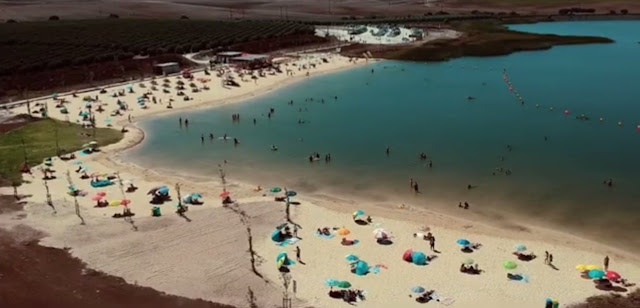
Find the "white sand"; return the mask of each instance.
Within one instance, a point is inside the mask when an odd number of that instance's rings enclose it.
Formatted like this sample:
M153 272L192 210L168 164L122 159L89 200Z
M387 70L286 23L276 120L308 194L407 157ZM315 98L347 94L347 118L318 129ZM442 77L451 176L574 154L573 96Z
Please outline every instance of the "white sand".
M524 231L500 229L420 209L409 204L402 210L391 204L367 205L341 196L325 197L309 197L299 190L301 206L292 206L293 219L304 228L298 234L302 239L299 243L305 265L297 264L291 267L291 278L297 282L294 306L337 307L346 303L328 297L323 281L328 278L350 281L355 288L366 290L369 299L357 306L382 307L419 305L408 296L412 286L420 285L456 300L452 307L542 307L546 297L555 297L563 305L582 300L588 296L605 293L594 288L593 282L580 277L574 266L579 263L600 264L605 254L611 256L611 267L632 282L640 281L640 263L636 256L570 235L534 228ZM272 307L280 303L283 290L281 274L276 270L275 256L282 250L295 259L294 246L278 247L269 239L273 228L284 221L284 204L273 202L273 194L253 191L252 187L232 179L227 186L241 205L237 210L245 210L252 230L254 247L261 258L257 268L267 281L251 273L246 229L237 213L221 206L217 195L223 189L220 181L196 182L161 174L118 161L118 152L138 143L143 137L142 132L130 126L131 131L121 143L103 148L101 153L77 158L93 172L120 172L122 179L133 179L140 190L125 195L130 200L137 232L124 220L111 218L121 207L94 208L90 197L99 191L106 191L108 200L123 199L117 184L101 189L91 188L87 180L80 180L74 164L53 159L58 178L48 182L57 214L44 204L46 198L39 172L24 178L30 181L19 188L21 194L31 194L25 209L29 216L21 220L12 215L0 216L0 224L8 229L18 224L28 224L50 234L41 243L56 247L70 247L72 254L82 259L91 267L139 284L177 295L206 299L246 307L247 286L254 291L261 307ZM196 101L186 102L176 98L173 109L226 104L267 91L302 78L307 70L295 71L297 77L288 77L283 74L243 83L241 88L223 89L215 75L209 85L213 90L191 95ZM200 192L206 203L201 206L191 206L187 215L192 221L188 222L174 214L173 202L162 204L163 218L150 217L148 189L163 184L168 185L175 201L174 184L182 181L182 193ZM412 237L420 225L429 225L437 239L438 258L426 266L420 267L401 261L402 252L409 248L430 254L427 242ZM540 257L532 262L517 262L519 267L511 272L529 275L529 283L507 281L503 261L516 259L511 253L516 243L524 243ZM352 222L350 213L359 208L372 215L376 226L380 226L395 234L394 245L380 246L373 241L372 226L359 226ZM346 227L352 231L348 238L361 240L355 247L340 246L340 238L322 239L313 235L317 227ZM384 264L389 268L363 277L352 274L344 257L350 253L356 254L371 265ZM65 170L70 170L74 183L90 194L78 199L86 225L81 226L74 213L73 200L67 193ZM135 95L124 96L135 120L146 115L167 111L166 106L149 103L150 109L142 110L135 103ZM330 64L323 64L309 71L311 75L353 66L347 59L333 55ZM461 260L467 257L474 258L485 272L477 277L458 273ZM463 254L455 242L459 237L482 243L483 247L471 254ZM64 97L72 101L69 110L74 122L82 105L81 100ZM554 270L543 263L545 249L550 251L559 270ZM114 109L115 99L102 95L107 111ZM103 127L107 112L97 115L97 123ZM64 118L53 107L50 101L51 117ZM299 62L320 62L317 56ZM166 105L168 95L158 95ZM126 115L112 121L126 122ZM139 93L143 90L134 82L134 89ZM2 193L11 193L10 189L2 187Z

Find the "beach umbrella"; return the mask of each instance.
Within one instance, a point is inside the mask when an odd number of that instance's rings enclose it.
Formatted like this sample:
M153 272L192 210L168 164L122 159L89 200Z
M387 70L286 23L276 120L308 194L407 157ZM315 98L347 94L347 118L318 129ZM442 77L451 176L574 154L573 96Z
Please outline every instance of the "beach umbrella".
M421 286L416 286L412 287L411 291L414 293L421 293L425 292L425 288Z
M355 266L355 274L362 276L369 272L369 264L364 261L360 260L359 262L358 260Z
M167 195L169 194L169 188L165 186L161 186L163 187L160 187L157 191L158 194Z
M281 191L281 188L279 187L272 187L270 190L270 192L276 193Z
M582 271L586 271L587 270L586 268L587 266L583 264L579 264L575 266L576 270Z
M199 193L193 193L190 195L192 198L193 199L202 199L202 195Z
M588 271L595 270L602 270L602 267L598 265L592 264L585 267L587 268L584 268Z
M519 244L515 245L514 249L519 252L522 252L527 250L527 247L523 244Z
M348 261L358 261L359 259L356 255L352 254L350 254L345 257L345 259Z
M464 246L469 246L471 244L469 240L465 239L458 239L457 242L457 244Z
M621 277L622 276L618 273L614 271L606 271L606 278L610 279L615 281L620 279Z
M588 276L593 279L600 279L604 277L605 276L605 272L601 270L597 269L593 269L588 272Z
M92 196L91 200L94 201L98 201L102 199L104 197L102 196L97 194L93 196Z
M374 231L374 238L379 239L387 239L389 236L388 232L382 229L378 229Z
M53 93L52 96L53 98L57 98L58 97L58 93Z
M408 249L403 253L402 258L404 261L411 262L412 258L411 258L413 251L410 249Z
M291 197L296 196L297 194L297 192L291 190L286 192L286 196Z
M422 252L417 251L413 251L411 255L412 262L417 265L426 265L427 263L427 259L426 255Z
M517 265L514 261L507 261L503 262L503 267L506 269L514 269L518 266Z
M353 215L353 219L357 218L356 217L364 215L366 213L362 210L358 210L354 212Z
M333 287L337 287L340 282L339 280L333 279L326 279L324 283L326 286Z
M111 123L112 120L109 118L107 118L103 121L106 123Z
M109 206L117 206L121 205L121 200L114 200L109 202Z
M348 229L344 228L341 228L337 230L337 234L340 235L346 235L350 234L350 231Z
M131 202L132 201L128 199L124 199L120 201L120 204L124 206L126 206L130 204Z
M229 196L230 194L230 192L226 191L221 192L219 195L221 198L225 198Z
M469 258L465 258L462 262L462 264L469 265L471 265L475 263L473 259Z
M280 229L277 229L273 231L271 235L271 239L276 242L280 242L282 241L282 237Z
M79 115L85 117L83 116L88 116L89 114L89 112L88 112L84 110L80 112Z
M106 196L106 192L102 191L101 191L96 194L103 197Z
M337 285L337 287L342 288L350 288L352 284L347 281L340 281Z

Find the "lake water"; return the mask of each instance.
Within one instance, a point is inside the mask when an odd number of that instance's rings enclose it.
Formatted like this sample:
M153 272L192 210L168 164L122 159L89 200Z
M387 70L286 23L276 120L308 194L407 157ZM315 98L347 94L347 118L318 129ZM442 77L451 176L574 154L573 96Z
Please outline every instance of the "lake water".
M447 204L446 210L458 213L457 202L469 201L475 215L497 220L507 218L545 225L626 246L640 247L640 119L640 23L636 21L599 21L532 24L513 26L517 30L545 33L606 36L615 40L614 44L555 47L548 51L522 52L500 57L459 59L438 63L420 63L387 61L333 74L314 77L244 103L212 109L186 111L142 121L141 125L149 133L144 143L126 154L127 159L144 166L215 177L218 163L226 159L228 177L246 180L264 186L286 186L303 193L347 193L372 202L397 204L403 202L428 207ZM240 140L240 146L219 140L201 145L200 134L210 132L219 137L225 133ZM331 153L331 163L307 161L310 152ZM521 105L503 79L503 67L525 103ZM409 178L417 180L423 193L415 197L409 190ZM188 118L191 124L188 131L178 127L178 117ZM241 113L241 121L235 124L230 120L233 113ZM430 158L423 162L417 157L423 151ZM613 187L607 187L602 181L613 178ZM267 118L268 108L276 108L272 118ZM510 169L510 175L499 172L496 168ZM391 149L390 156L384 155L387 144ZM276 152L268 149L273 144L280 149ZM582 114L591 119L575 119Z

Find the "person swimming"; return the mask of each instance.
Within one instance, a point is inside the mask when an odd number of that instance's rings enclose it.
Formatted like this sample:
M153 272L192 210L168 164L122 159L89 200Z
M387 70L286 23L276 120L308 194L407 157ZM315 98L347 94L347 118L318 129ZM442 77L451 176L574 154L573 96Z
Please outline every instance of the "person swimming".
M271 145L271 151L278 151L278 149L275 145Z
M233 138L234 142L234 145L238 145L239 144L239 140L237 138Z

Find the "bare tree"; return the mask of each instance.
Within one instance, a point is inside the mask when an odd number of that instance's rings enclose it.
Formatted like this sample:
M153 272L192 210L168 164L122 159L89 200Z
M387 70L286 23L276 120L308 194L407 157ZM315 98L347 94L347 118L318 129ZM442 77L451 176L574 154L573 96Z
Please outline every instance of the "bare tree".
M248 288L247 297L247 301L249 305L249 308L258 308L258 306L256 302L257 300L253 291L249 286Z

